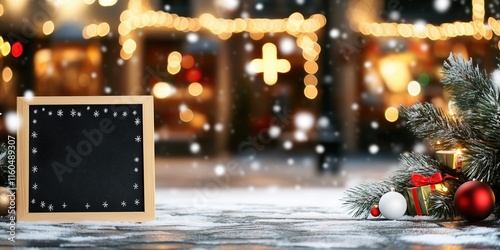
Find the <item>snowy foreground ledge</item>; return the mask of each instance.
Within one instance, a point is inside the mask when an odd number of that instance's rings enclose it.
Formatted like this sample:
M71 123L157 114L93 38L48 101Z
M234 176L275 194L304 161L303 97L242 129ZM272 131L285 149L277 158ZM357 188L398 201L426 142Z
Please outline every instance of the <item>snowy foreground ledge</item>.
M82 247L159 248L212 248L220 246L241 248L246 247L287 248L395 248L399 249L412 248L419 246L454 246L488 248L500 248L500 227L491 220L475 224L467 224L463 222L439 222L426 217L403 217L399 222L380 219L358 220L353 219L342 209L340 200L344 189L324 188L287 189L273 188L238 189L207 189L158 189L156 193L157 205L157 221L145 223L104 223L86 222L70 224L44 223L17 223L16 246L39 247ZM11 246L5 233L0 246ZM0 227L2 232L8 231L7 224L3 220Z

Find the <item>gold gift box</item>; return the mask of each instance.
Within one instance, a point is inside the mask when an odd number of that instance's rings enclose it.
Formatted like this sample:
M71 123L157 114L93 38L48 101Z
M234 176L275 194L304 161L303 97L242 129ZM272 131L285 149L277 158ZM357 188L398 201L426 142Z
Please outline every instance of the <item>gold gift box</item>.
M445 191L448 189L441 183L438 184L434 184L418 187L414 187L404 188L403 194L406 199L407 203L407 213L412 216L420 215L429 215L428 204L428 196L436 190Z
M446 166L458 172L460 172L469 165L468 162L464 161L464 158L460 150L451 150L447 151L443 150L442 151L438 151L436 152L436 156L438 161L441 165Z

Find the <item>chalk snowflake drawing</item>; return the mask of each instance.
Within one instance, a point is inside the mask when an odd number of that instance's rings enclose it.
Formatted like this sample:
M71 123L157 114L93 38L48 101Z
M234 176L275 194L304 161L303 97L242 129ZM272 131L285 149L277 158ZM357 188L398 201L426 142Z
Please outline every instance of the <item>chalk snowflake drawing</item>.
M57 199L47 196L48 190L64 189L65 182L61 187L56 184L58 179L47 180L47 173L55 173L53 162L57 161L67 165L64 160L68 152L85 149L78 145L79 141L75 142L68 139L62 154L48 154L53 158L45 159L43 164L37 164L39 157L43 158L48 151L55 150L45 144L48 139L63 136L57 128L64 127L59 123L68 121L68 119L60 119L67 115L69 119L79 126L79 132L92 143L96 143L101 133L104 139L106 135L103 131L95 132L102 126L102 120L113 118L121 118L110 120L112 126L129 126L135 135L127 147L137 147L137 143L142 143L142 112L135 110L122 111L112 106L99 105L95 106L89 105L53 105L45 111L45 107L34 106L31 109L30 137L30 162L31 168L29 181L31 189L30 195L30 211L37 212L75 212L94 211L98 212L135 211L141 208L142 193L126 193L123 198L116 194L113 200L104 197L99 201L95 201L100 197L94 197L95 193L84 198L80 197L76 199L71 197L61 197ZM142 155L135 153L127 169L133 169L129 176L134 180L131 190L140 190L142 183L141 172L137 164L141 162ZM71 160L77 161L81 155L76 156L70 155ZM135 206L127 208L127 201L131 200ZM43 149L43 154L37 154L41 149ZM88 117L86 119L76 119L80 117ZM90 206L98 202L99 206ZM115 207L111 204L120 204ZM42 112L47 115L42 117ZM71 208L66 204L72 204Z

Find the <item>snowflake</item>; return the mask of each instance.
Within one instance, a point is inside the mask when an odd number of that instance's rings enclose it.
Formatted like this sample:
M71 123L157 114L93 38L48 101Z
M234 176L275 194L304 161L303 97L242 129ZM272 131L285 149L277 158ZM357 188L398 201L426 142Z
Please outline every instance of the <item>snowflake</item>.
M65 209L67 206L65 202L62 204L63 209Z
M137 113L138 112L134 110L132 113L134 114L132 115L136 115Z
M42 208L46 207L45 206L45 202L43 201L41 201L40 206Z
M76 112L77 113L75 109L73 109L70 111L70 115L73 117L76 116Z
M54 208L52 204L49 204L48 209L49 211L53 211Z
M38 110L36 109L32 112L35 114L39 113L38 112Z
M32 187L35 191L36 190L38 189L38 186L35 182Z
M33 119L32 123L35 124L37 123L37 120L35 119Z
M45 111L45 108L42 108L42 111Z
M136 136L135 139L136 142L141 142L142 138L141 140L141 136Z
M35 173L38 171L38 167L37 166L33 166L32 168L32 172Z
M37 138L38 135L36 131L33 131L31 135L32 138Z
M134 205L139 205L140 203L139 199L136 199L134 203L136 204Z
M102 205L105 209L106 207L107 209L108 205L107 201L104 201Z
M52 111L49 111L48 114L50 116L52 116Z
M106 109L105 107L103 110L104 113L107 113L108 111L107 107Z
M128 114L125 110L122 114L123 117L127 117Z
M138 168L134 168L134 172L138 172Z
M134 160L134 162L139 162L139 157L135 157Z
M37 201L33 198L31 201L32 204L35 204L36 202Z
M99 111L95 110L93 114L94 117L99 117Z
M135 190L138 189L139 185L136 183L134 183L133 187Z
M113 117L117 117L118 113L117 115L117 112L113 112Z
M90 206L89 203L86 203L85 207L87 208L85 209L89 209Z
M82 113L81 115L81 112L77 112L77 116L80 117L81 117Z
M140 118L136 118L134 122L136 124L134 125L139 125L141 122Z
M59 109L57 112L57 116L62 117L63 115L63 110Z
M90 110L90 106L87 106L87 110Z
M125 207L126 206L126 202L124 201L121 202L122 207Z
M37 148L35 147L32 148L32 153L35 154L38 152Z

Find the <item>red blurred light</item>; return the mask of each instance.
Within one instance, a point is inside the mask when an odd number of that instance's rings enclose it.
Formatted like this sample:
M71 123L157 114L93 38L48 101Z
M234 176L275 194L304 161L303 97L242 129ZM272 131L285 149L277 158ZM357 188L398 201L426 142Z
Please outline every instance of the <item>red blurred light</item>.
M21 55L23 51L23 47L21 43L19 42L15 42L12 46L12 51L11 49L13 57L17 58L17 57L21 56Z

